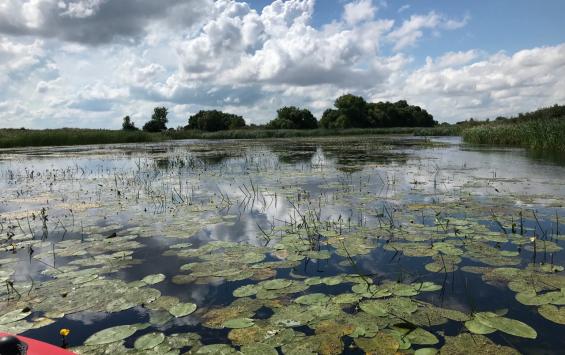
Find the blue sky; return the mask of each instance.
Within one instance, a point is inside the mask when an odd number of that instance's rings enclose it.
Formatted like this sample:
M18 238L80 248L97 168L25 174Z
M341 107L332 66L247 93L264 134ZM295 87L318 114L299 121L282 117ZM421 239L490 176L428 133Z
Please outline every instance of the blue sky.
M243 115L248 122L263 123L273 118L277 108L287 104L305 107L318 116L341 94L351 92L372 101L405 99L426 109L440 121L454 122L472 117L483 118L514 114L557 103L565 105L565 27L561 18L565 10L565 1L549 0L538 2L521 0L489 1L423 0L419 1L367 0L159 0L4 0L0 10L0 99L0 127L59 127L64 126L118 128L124 115L129 115L141 126L149 117L153 107L163 105L169 108L172 127L184 125L190 115L202 109L218 109Z

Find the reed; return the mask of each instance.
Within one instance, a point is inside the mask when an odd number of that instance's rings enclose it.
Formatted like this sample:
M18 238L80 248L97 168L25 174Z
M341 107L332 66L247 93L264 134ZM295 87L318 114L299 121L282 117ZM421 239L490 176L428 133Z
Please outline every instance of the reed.
M0 129L0 148L11 148L31 146L56 146L101 144L122 143L147 142L153 142L165 140L165 136L161 134L154 134L141 131L95 130L97 129L75 129L66 128L62 129L35 130L19 129Z
M531 120L508 123L496 123L486 124L471 128L466 129L462 131L462 137L465 142L476 144L484 144L522 147L538 151L546 151L565 152L565 117L554 118Z

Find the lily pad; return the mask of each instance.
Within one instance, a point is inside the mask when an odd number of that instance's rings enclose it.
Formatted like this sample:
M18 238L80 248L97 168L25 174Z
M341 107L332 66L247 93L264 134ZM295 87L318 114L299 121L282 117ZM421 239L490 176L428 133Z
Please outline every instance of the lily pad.
M542 305L542 306L538 308L538 310L539 314L543 316L545 318L555 323L565 325L565 307L559 307L552 305Z
M240 287L233 291L233 296L236 297L246 297L251 296L257 294L257 293L260 288L256 285L246 285Z
M387 333L381 331L377 333L374 337L370 338L359 337L354 340L358 347L367 353L384 354L395 354L398 349L399 349L400 345L397 339L393 336Z
M508 334L512 335L531 339L535 339L537 336L537 332L531 327L524 323L520 321L498 316L497 314L486 312L482 312L475 315L475 319L481 323L487 326L501 331Z
M142 336L137 339L134 344L135 349L140 350L145 350L152 349L161 344L165 339L165 334L158 332L152 332L154 333L149 333Z
M238 329L246 328L250 327L254 325L254 323L253 319L247 318L234 318L236 319L231 319L224 322L223 325L225 328Z
M113 343L127 338L134 334L139 328L135 325L123 325L121 326L117 326L105 329L96 333L91 336L85 341L85 345L101 345Z
M287 287L291 285L292 281L291 280L283 279L275 279L273 280L265 281L260 284L262 288L266 289L267 290L279 290Z
M26 309L22 310L18 309L7 313L0 317L0 325L12 323L23 319L27 317L31 314L31 311L30 311Z
M295 302L300 304L309 305L325 303L327 303L329 299L329 297L324 294L320 293L314 293L302 296L301 296L295 299Z
M483 335L492 333L496 331L496 329L488 326L476 320L470 320L465 322L465 326L471 333Z
M179 318L187 316L193 313L197 309L197 305L192 303L180 303L171 307L169 310L170 313L177 318Z
M163 274L156 274L152 275L149 275L143 278L142 281L146 284L151 285L159 283L165 280L166 276Z
M241 353L245 355L277 355L278 351L274 348L268 345L261 343L254 343L256 344L247 345L242 347L241 349Z

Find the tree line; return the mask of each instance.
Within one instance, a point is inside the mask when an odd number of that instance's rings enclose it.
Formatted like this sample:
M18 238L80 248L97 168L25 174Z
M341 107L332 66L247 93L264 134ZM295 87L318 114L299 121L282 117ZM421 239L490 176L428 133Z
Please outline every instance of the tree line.
M292 106L286 106L278 109L276 118L263 126L252 125L248 126L242 116L215 110L202 110L188 118L188 124L181 128L187 130L198 130L212 132L216 131L240 129L250 127L255 128L278 129L314 129L318 128L333 129L396 127L431 127L438 124L426 110L418 106L410 105L404 100L393 102L379 102L375 103L367 102L363 97L347 94L335 99L334 107L326 110L319 121L309 110ZM143 125L142 130L150 132L159 132L167 130L168 110L164 107L156 107L150 120ZM127 130L138 130L131 118L127 115L123 120L122 129Z

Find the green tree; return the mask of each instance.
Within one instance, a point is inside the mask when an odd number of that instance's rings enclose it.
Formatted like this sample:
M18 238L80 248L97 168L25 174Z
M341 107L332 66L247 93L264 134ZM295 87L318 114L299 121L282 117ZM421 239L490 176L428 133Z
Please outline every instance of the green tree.
M428 127L433 126L438 123L433 120L433 116L418 106L409 105L405 100L401 100L394 103L387 102L368 103L361 97L349 94L339 97L335 102L335 109L326 110L319 124L325 128L333 128L340 129L344 128L387 127Z
M134 131L138 130L138 128L136 127L134 122L132 121L131 120L130 116L125 116L123 119L122 128L123 130Z
M188 124L184 129L198 129L204 131L211 131L209 132L224 130L231 130L245 127L246 123L242 116L226 113L216 110L206 111L202 110L197 113L189 117Z
M277 110L277 118L273 120L267 124L267 128L272 129L314 129L318 127L318 123L316 119L310 111L306 109L300 109L294 106L284 107Z
M355 96L351 94L346 94L336 99L334 106L337 108L341 115L344 115L347 119L340 120L351 126L347 127L342 128L357 127L368 127L368 116L367 103L363 98L359 96Z
M168 123L168 109L165 107L156 107L152 116L151 120L146 123L143 127L143 131L154 132L160 132L166 130L167 128L166 124Z

